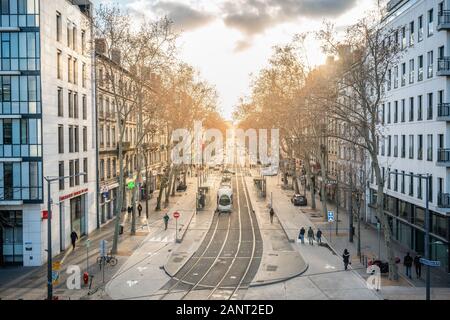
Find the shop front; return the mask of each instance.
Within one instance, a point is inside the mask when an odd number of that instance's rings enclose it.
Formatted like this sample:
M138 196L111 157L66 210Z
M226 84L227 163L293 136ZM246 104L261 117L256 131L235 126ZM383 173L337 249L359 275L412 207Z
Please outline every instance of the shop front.
M0 266L13 265L23 265L23 216L22 211L2 210L0 212Z

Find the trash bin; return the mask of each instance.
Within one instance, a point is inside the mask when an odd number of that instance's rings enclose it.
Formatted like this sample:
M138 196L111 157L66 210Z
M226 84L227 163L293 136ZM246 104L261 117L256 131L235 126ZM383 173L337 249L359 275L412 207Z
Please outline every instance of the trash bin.
M124 231L124 226L122 225L120 225L119 234L122 235Z

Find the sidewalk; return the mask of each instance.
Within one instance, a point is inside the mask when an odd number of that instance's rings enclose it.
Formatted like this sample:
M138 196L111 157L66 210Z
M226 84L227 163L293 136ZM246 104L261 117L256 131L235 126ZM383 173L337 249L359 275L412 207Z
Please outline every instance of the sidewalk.
M349 250L352 256L352 266L363 278L367 279L366 268L357 256L357 223L354 224L355 232L353 244L348 241L349 229L349 218L345 208L339 208L339 231L337 236L335 231L336 223L330 224L325 222L321 212L322 204L317 196L316 198L316 210L313 210L309 207L297 208L299 215L303 216L313 223L315 231L318 227L323 231L323 235L329 242L332 248L340 255L345 249ZM370 259L378 256L379 245L378 234L377 230L371 226L361 222L361 253ZM425 285L425 268L422 268L422 279L410 279L405 276L403 264L399 264L399 272L401 277L398 282L391 282L384 275L382 278L382 287L422 287L422 292ZM276 195L282 194L280 201L284 201L293 207L289 200L294 191L281 190L280 186L277 186L277 177L268 178L268 195L271 191ZM450 277L446 274L432 271L431 283L432 287L450 287ZM287 233L292 237L296 237L299 231L295 229L295 219L289 219L285 225ZM394 250L396 255L402 259L408 250L394 242ZM383 232L380 233L381 253L382 260L386 260L386 252L383 239ZM334 204L329 202L327 208L335 211L336 207ZM450 290L440 290L440 292L448 292L447 296L450 298ZM402 295L406 290L401 290L397 292ZM423 295L416 295L419 299L423 299ZM394 297L386 292L386 295L390 298ZM394 288L390 288L386 291L392 292ZM310 202L310 195L308 191L308 202ZM413 291L417 293L421 289ZM414 267L412 273L415 275ZM331 238L330 235L330 226L331 228Z
M104 275L96 263L99 252L100 240L108 240L108 248L111 248L115 224L115 220L111 220L99 229L92 232L89 237L85 237L78 241L75 251L70 249L53 258L53 261L62 261L59 284L54 285L54 295L62 299L110 299L101 289L111 279L116 272L130 257L152 230L163 228L162 215L170 209L163 209L159 212L155 212L157 196L149 200L149 217L148 222L145 216L145 201L140 202L143 207L141 218L136 212L136 235L131 237L131 216L127 213L123 214L122 223L124 227L124 233L119 236L119 250L116 256L118 263L115 267L107 266L104 270ZM0 299L11 299L38 300L45 299L47 295L47 263L42 266L33 269L25 268L5 268L0 271ZM67 275L66 271L68 266L73 265L80 266L82 275L87 269L87 261L89 265L89 272L93 279L91 290L82 283L82 290L68 290L66 286ZM171 197L169 208L176 202L182 201L190 192ZM188 191L195 190L195 178L189 178L188 183ZM86 240L90 240L89 256L87 260ZM174 219L170 218L169 227L175 229ZM179 227L183 228L189 224L180 220Z

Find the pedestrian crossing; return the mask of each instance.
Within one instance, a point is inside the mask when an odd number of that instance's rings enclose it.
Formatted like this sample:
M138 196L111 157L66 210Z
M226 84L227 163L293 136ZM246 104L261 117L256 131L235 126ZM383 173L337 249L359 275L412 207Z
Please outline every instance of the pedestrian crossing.
M173 236L155 236L146 241L148 242L152 242L165 243L175 242L175 237Z

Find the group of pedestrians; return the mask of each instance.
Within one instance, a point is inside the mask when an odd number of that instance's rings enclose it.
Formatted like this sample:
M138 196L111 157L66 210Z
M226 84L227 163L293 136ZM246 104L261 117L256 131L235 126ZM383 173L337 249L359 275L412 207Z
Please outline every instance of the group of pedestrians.
M316 233L315 235L314 232L312 228L310 226L307 232L306 231L304 227L303 226L300 230L298 239L300 240L302 244L305 244L305 234L307 234L309 244L312 245L314 245L315 236L317 239L317 241L320 246L322 243L322 232L319 228Z
M408 252L406 256L404 258L403 263L405 267L406 272L406 276L412 279L411 271L413 263L415 267L415 268L417 280L421 278L421 274L422 264L419 259L423 258L419 255L416 255L413 259L412 257L409 252Z

